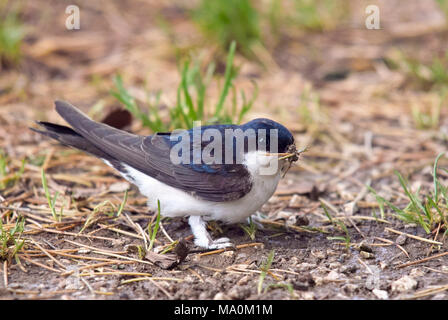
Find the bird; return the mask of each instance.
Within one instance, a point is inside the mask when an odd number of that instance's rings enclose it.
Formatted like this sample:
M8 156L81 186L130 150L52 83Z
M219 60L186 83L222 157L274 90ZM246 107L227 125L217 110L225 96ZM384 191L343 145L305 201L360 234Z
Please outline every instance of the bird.
M157 212L159 203L161 217L187 217L194 237L194 244L205 249L222 249L234 246L231 239L224 237L214 240L207 231L207 221L216 220L226 223L237 223L246 220L260 209L274 193L280 180L286 173L292 164L297 161L300 153L296 148L294 136L288 129L279 123L265 118L258 118L241 125L229 124L213 124L169 132L160 132L145 136L130 133L93 120L70 103L57 100L55 104L56 112L72 127L41 121L35 121L40 127L29 129L58 141L64 145L81 150L98 158L118 171L122 177L138 187L139 191L148 199L147 204L150 210Z

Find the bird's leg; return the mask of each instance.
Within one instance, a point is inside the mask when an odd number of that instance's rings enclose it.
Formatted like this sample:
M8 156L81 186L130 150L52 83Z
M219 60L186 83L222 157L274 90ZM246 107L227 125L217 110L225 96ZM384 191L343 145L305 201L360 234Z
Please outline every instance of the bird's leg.
M264 230L266 229L264 225L263 225L261 221L265 219L267 219L267 217L260 212L258 210L257 212L253 214L249 217L247 218L247 222L250 226L251 222L260 230Z
M194 243L198 246L208 249L220 249L228 247L233 247L233 245L228 238L223 237L216 240L213 240L209 234L206 229L206 223L201 216L189 216L189 223L193 234L195 238Z

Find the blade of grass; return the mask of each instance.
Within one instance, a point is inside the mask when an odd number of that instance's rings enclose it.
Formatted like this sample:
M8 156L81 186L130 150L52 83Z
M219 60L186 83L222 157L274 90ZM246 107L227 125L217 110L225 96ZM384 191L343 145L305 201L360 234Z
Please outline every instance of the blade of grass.
M222 111L224 102L228 94L229 89L230 89L233 78L233 74L232 74L234 55L235 55L236 43L235 41L232 41L227 59L225 72L225 76L224 85L219 99L215 109L215 118L218 118Z
M160 214L161 210L160 206L160 202L159 200L157 201L158 205L158 210L154 228L150 228L152 227L150 225L148 225L148 229L150 236L150 241L148 249L149 252L151 250L154 244L156 236L157 233L159 228L161 215ZM152 230L149 230L150 229Z
M274 255L274 250L273 248L270 252L266 261L261 267L261 273L259 279L258 286L257 290L258 294L261 294L264 280L267 274L267 273L271 266L273 261Z

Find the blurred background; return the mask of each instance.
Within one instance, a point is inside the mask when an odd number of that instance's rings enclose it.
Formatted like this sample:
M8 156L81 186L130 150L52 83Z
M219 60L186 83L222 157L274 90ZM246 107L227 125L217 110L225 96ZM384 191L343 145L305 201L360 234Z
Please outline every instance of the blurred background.
M118 208L128 187L115 172L90 156L62 147L28 130L38 120L64 123L54 110L53 100L61 99L71 102L97 120L140 134L190 127L196 119L207 123L241 123L257 117L267 117L282 123L294 133L298 148L310 147L281 183L276 193L262 209L269 222L292 225L301 233L273 238L261 232L261 242L283 248L285 268L293 268L290 257L310 248L319 252L335 241L344 242L327 259L342 258L341 249L369 237L390 237L380 223L392 223L398 229L443 241L447 235L448 171L434 169L435 157L446 151L448 130L447 106L448 64L448 0L197 0L193 1L137 0L110 1L54 0L0 0L0 194L1 218L6 230L19 230L20 220L28 235L42 222L49 227L37 234L57 242L45 233L52 227L55 233L71 230L81 233L79 221L96 228L90 217L109 219L106 215ZM125 206L142 215L146 231L148 214L144 199L133 189ZM381 262L389 262L399 256L392 246L376 253ZM185 223L182 229L173 222L166 222L168 233L180 238L188 233ZM438 249L407 246L407 258ZM237 243L247 241L248 237L236 226L233 230ZM20 272L9 274L19 283L34 284L42 279L24 281ZM418 285L439 284L446 270L436 274L432 280ZM397 279L393 269L386 269L381 276L388 281ZM333 282L334 293L315 297L339 297L340 282ZM9 259L19 251L8 247L0 255ZM192 298L189 286L186 291L175 291L175 297ZM135 227L121 216L117 221L128 231ZM318 232L307 238L303 236L303 224ZM12 206L19 206L28 219L26 225ZM201 297L214 297L216 285L210 285L210 294ZM438 158L440 167L448 165L445 156ZM280 296L268 295L263 297L286 298L289 294L285 290ZM125 239L112 244L121 251ZM372 299L371 288L360 295ZM63 217L65 225L51 223ZM48 172L48 186L44 179L44 172ZM345 293L353 298L354 290Z

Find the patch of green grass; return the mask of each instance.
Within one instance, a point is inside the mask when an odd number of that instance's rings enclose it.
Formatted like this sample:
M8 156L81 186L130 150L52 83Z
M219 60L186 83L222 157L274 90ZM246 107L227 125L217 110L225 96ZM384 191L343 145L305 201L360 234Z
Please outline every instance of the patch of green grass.
M255 239L257 228L256 224L253 221L251 217L249 217L249 223L248 225L242 224L240 224L240 226L243 230L249 237L253 242Z
M274 250L271 250L268 256L266 261L263 263L261 267L260 266L261 271L258 283L257 292L259 294L261 294L263 287L264 280L267 274L267 273L271 267L273 261L274 255Z
M23 248L25 241L21 239L24 228L25 218L19 218L13 228L8 231L4 226L0 218L0 259L5 260L9 262L14 258L19 265L20 263L17 253Z
M265 288L264 293L266 293L269 289L274 288L283 288L287 289L291 297L291 298L295 299L297 298L295 294L294 295L294 290L292 284L288 283L272 283L274 284L270 284Z
M412 114L413 120L415 124L418 129L435 129L439 126L441 111L446 103L446 99L448 95L448 92L445 87L438 92L437 101L432 101L429 107L429 110L422 110L422 106L414 104L412 106Z
M335 227L339 229L345 233L345 236L335 236L327 237L328 240L337 240L345 242L347 252L349 250L351 241L351 238L349 234L348 230L346 226L342 221L333 219L324 203L322 201L321 204L325 214L329 220L334 226Z
M0 0L0 66L8 66L15 65L20 61L21 55L21 44L25 34L25 29L19 17L20 1Z
M51 211L53 218L57 221L61 221L63 214L63 206L61 206L61 208L60 212L57 212L55 207L56 201L59 195L59 193L57 190L53 197L52 198L49 190L46 176L44 171L42 167L41 171L41 175L42 185L44 189L45 195Z
M433 190L428 194L420 195L420 190L417 190L414 194L410 189L408 183L404 177L396 170L395 173L405 194L409 198L409 203L402 210L389 201L382 197L372 188L368 187L378 200L381 206L385 204L393 210L398 218L407 223L413 223L422 227L428 235L439 224L441 224L441 228L445 230L446 235L448 232L448 186L444 186L437 175L438 167L438 162L445 153L441 153L437 157L434 163L433 172ZM444 168L442 170L448 172L448 170Z
M320 102L320 98L317 92L316 92L309 86L305 86L300 96L300 101L298 109L299 118L303 125L310 131L319 131L318 128L320 125L326 123L327 117L325 111Z
M392 69L399 70L408 76L409 82L417 87L417 89L421 89L425 91L440 90L448 85L448 51L446 51L444 55L433 57L429 62L423 62L406 54L401 51L395 51L385 60Z
M295 10L292 14L292 23L302 29L314 31L322 31L334 28L341 23L342 19L347 15L349 8L348 4L344 1L322 0L293 0Z
M244 91L240 91L240 104L238 104L237 91L233 84L237 71L233 66L236 44L234 41L230 46L224 78L223 85L220 92L218 100L211 111L207 99L207 88L213 76L215 67L213 63L207 67L205 73L201 72L200 64L197 62L192 64L190 61L184 63L181 73L181 81L178 87L176 105L169 109L169 120L162 117L158 108L160 93L156 96L156 101L147 103L147 112L142 111L137 103L135 98L126 90L120 76L115 77L115 83L116 89L112 93L135 117L141 121L144 126L150 129L154 132L166 132L175 129L189 129L193 127L194 121L202 121L206 124L219 123L240 123L245 115L251 108L257 96L257 87L250 101L246 97Z
M21 167L14 172L10 165L10 160L4 152L0 148L0 190L3 190L13 186L17 181L19 181L24 172L26 161L25 159L22 160Z
M161 216L160 211L161 213L160 203L159 199L157 202L158 206L158 208L156 220L153 227L151 223L149 224L148 225L148 233L150 237L150 242L147 251L151 251L151 250L153 247L157 233L159 228Z
M448 19L448 1L446 0L436 0L436 1Z
M255 7L253 7L250 0L201 0L198 6L193 10L192 15L193 19L206 36L216 41L223 50L226 50L232 41L237 41L240 52L247 56L253 56L252 49L254 45L261 43L261 33L259 25L259 15Z

